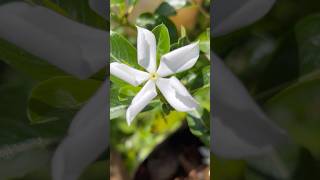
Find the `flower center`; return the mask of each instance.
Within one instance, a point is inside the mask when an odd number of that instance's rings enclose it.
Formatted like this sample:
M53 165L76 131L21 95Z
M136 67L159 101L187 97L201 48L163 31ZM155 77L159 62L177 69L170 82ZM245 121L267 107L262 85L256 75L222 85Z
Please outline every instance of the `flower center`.
M159 77L157 73L155 72L151 73L149 73L149 79L152 80L157 80L158 76Z

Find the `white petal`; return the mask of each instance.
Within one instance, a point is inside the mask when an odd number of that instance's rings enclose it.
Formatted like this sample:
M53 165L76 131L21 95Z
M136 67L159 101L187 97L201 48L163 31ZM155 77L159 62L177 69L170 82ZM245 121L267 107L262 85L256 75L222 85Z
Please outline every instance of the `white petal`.
M137 43L137 47L138 63L143 67L149 72L155 72L156 70L156 40L154 34L148 30L140 27L137 27L138 32Z
M85 78L95 73L106 65L107 57L107 50L108 33L104 31L100 30L78 23L42 6L32 5L22 2L14 2L0 6L0 22L1 26L0 31L0 38L1 38L21 48L34 55L43 59L69 73L81 78Z
M213 52L211 55L213 64L211 69L213 80L211 95L212 99L212 114L211 125L212 123L211 131L216 138L211 145L211 150L216 154L220 156L232 158L240 158L265 153L270 150L272 146L282 143L287 141L287 137L285 132L274 124L264 113L258 106L242 84L227 68L223 63Z
M221 35L225 34L242 27L250 24L257 20L266 14L271 8L275 1L276 0L215 0L212 7L211 12L212 16L211 20L213 25L212 32L214 36Z
M150 80L149 80L140 91L133 99L131 104L128 108L126 113L126 117L128 125L130 125L132 121L138 113L142 111L149 103L152 99L154 99L157 95L156 89L154 81Z
M89 0L89 6L97 13L103 17L107 19L108 18L110 13L109 10L110 9L109 2L108 0Z
M125 64L114 62L110 64L110 73L115 76L129 83L134 86L138 86L149 78L149 74L145 72L138 70L129 66Z
M199 57L199 46L198 42L185 46L180 48L179 48L164 55L161 58L159 69L157 71L158 75L162 77L168 76L173 74L176 73L184 71L193 67Z
M191 111L195 110L198 106L196 100L192 97L188 91L180 81L175 77L171 77L170 79L163 78L159 78L156 83L157 86L165 98L172 107L179 111L184 112Z
M88 103L79 111L73 120L69 130L69 133L58 147L54 154L52 161L52 174L53 180L74 180L78 179L81 174L86 167L92 162L98 158L106 149L108 145L108 130L109 122L107 119L109 115L107 107L107 99L108 87L105 82L103 85Z

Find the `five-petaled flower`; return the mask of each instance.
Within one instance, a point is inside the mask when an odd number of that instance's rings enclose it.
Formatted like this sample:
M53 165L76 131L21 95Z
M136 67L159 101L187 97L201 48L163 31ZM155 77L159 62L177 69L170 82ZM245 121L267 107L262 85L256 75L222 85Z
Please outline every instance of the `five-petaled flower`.
M114 62L110 64L110 70L111 74L121 79L134 86L137 86L145 82L146 82L143 87L133 99L132 102L128 108L126 114L127 123L130 125L135 116L145 108L151 100L153 100L157 95L156 86L158 88L170 105L178 111L185 112L195 110L198 104L194 98L190 94L181 82L176 77L164 78L186 70L194 66L199 56L199 47L198 42L190 44L172 51L164 55L160 59L160 63L157 70L156 51L156 40L154 34L148 30L137 26L138 33L137 42L137 48L138 64L144 68L147 72L141 71L122 63Z

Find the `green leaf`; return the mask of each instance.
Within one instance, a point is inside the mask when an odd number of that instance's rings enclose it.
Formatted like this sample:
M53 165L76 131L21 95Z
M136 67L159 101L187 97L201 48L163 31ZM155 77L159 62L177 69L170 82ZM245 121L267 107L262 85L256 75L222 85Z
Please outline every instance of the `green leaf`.
M184 26L182 24L180 32L181 37L186 37L187 36L187 32Z
M266 105L269 115L288 131L289 135L294 139L294 141L310 150L316 157L320 158L320 141L317 140L320 138L320 131L319 133L320 123L319 105L320 99L319 93L320 91L320 78L314 78L312 79L308 79L297 83L282 91L268 101Z
M149 29L153 29L157 24L157 16L156 16L151 13L143 13L137 18L136 23L138 26L143 27Z
M201 88L196 91L193 95L194 97L200 105L200 106L204 108L208 111L210 111L210 86L205 86Z
M125 16L127 8L125 0L111 0L110 3L110 9L113 9L110 13L111 16L117 16L119 18L123 18Z
M156 24L158 25L159 24L164 24L168 29L170 37L170 42L171 44L178 40L178 34L177 29L174 23L168 18L164 16L160 16L155 20L157 20Z
M141 89L142 88L137 86L137 87L130 85L125 85L127 86L123 86L118 89L119 93L118 97L120 98L118 99L128 100L135 96Z
M210 29L208 28L207 30L200 34L198 38L199 42L199 46L201 51L206 54L206 55L210 60Z
M152 31L156 37L157 45L157 59L160 60L161 56L169 52L170 50L170 39L169 32L167 28L164 24L163 24L156 26Z
M295 30L298 43L299 50L300 56L300 71L303 75L304 74L311 72L315 70L319 70L320 66L320 50L319 52L320 46L320 14L316 14L318 15L313 15L305 18L303 19L296 25Z
M161 108L164 114L167 115L169 114L172 109L173 108L169 105L167 104L169 103L162 103L162 104Z
M175 25L170 19L165 16L162 16L157 14L147 13L143 13L137 18L136 23L138 26L147 28L147 29L151 30L157 26L157 25L164 24L167 28L169 32L170 38L170 42L171 44L178 40L178 34L177 29Z
M118 105L120 106L115 106L110 108L110 117L109 115L110 120L118 118L122 116L124 117L126 110L127 106L125 105Z
M187 118L187 122L191 132L196 136L199 137L202 142L208 147L210 146L210 114L208 110L201 108L199 108L196 110L188 113Z
M121 87L119 90L119 94L124 96L131 97L135 96L141 89L142 88L137 86L137 87L130 85L126 85L128 86Z
M164 3L161 3L159 7L155 10L155 13L163 16L172 16L177 14L175 8L170 5L170 4L166 2L162 2Z
M87 80L81 80L71 77L66 76L64 77L58 77L47 80L40 83L32 90L31 95L29 99L28 106L28 114L29 120L33 123L42 123L59 120L71 120L74 115L89 98L95 93L97 89L102 83L99 81L89 79Z
M181 37L177 40L179 41L171 45L171 51L187 45L191 43L190 42L187 36L182 36L184 37Z
M121 35L116 32L112 31L110 33L110 51L111 61L114 61L130 65L130 66L138 68L139 67L137 63L137 55L136 48L127 40Z
M113 76L110 77L112 84L111 82L110 95L110 101L109 103L111 107L115 107L121 105L129 105L130 103L130 98L124 94L121 94L120 96L120 92L119 90L123 87L131 87L135 88L135 87Z
M37 57L18 47L0 38L0 60L4 61L4 62L13 67L24 73L29 75L33 78L39 80L43 80L47 79L51 77L65 75L65 73L61 70L51 65L44 60Z

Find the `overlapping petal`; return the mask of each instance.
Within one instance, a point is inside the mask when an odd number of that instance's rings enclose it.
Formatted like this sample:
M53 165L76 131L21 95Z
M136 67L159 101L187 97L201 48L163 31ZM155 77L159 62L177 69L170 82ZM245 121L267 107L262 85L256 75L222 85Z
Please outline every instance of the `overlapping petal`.
M137 26L138 33L137 42L137 50L138 60L138 64L145 68L148 72L155 72L156 70L156 40L154 35L152 32L148 30Z
M160 64L158 69L157 72L161 77L165 77L170 75L184 71L193 67L199 57L199 46L198 42L185 46L177 49L166 54L161 57Z
M162 94L171 106L175 108L175 109L179 111L184 112L195 110L198 106L196 100L192 97L188 91L180 81L175 77L172 77L168 79L166 78L159 78L156 83L157 87L158 87Z
M212 68L213 76L213 84L211 94L213 100L212 103L212 127L211 131L213 134L214 139L211 145L211 150L221 156L232 158L239 158L247 156L260 154L272 149L271 147L287 140L286 133L275 125L263 112L254 101L240 81L228 70L220 59L213 53L210 54L213 62Z
M211 9L211 15L213 15L211 19L211 23L213 24L213 28L211 30L214 36L221 35L225 34L252 23L260 18L266 14L270 10L272 6L275 2L275 0L214 0L213 5Z
M145 72L138 70L129 66L125 64L114 62L110 64L110 73L113 75L134 86L138 86L149 78L149 74Z
M108 130L109 122L107 119L109 115L107 107L107 95L109 88L106 81L93 97L89 101L77 114L74 118L69 129L68 134L58 147L54 154L52 161L52 176L53 180L74 180L78 179L83 170L101 154L105 151L108 145Z
M30 53L43 59L69 73L81 78L85 78L93 74L105 66L107 54L107 43L108 33L76 22L50 10L40 6L28 4L24 2L14 2L0 6L0 22L1 26L0 31L0 37L9 42L14 44Z
M126 114L127 123L130 125L135 116L145 108L150 102L153 99L157 96L156 85L155 87L155 82L151 80L149 80L140 91L133 99L131 104L128 108Z

